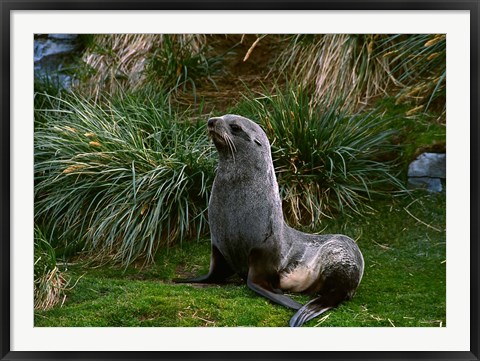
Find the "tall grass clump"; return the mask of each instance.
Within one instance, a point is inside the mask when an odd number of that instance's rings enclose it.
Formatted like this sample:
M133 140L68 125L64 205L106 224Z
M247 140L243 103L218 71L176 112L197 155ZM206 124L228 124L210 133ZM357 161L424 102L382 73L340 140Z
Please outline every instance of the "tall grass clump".
M403 189L402 183L398 179L394 160L395 155L392 137L396 132L389 127L389 119L373 112L350 115L342 107L342 101L327 102L334 106L312 105L310 99L311 93L301 87L287 86L286 90L275 93L266 92L260 96L254 97L250 94L247 100L239 106L239 113L261 122L272 145L272 154L284 205L284 213L291 224L315 227L322 217L349 210L360 214L371 209L370 202L373 196Z
M76 242L88 256L100 261L107 260L126 265L140 258L150 262L159 247L175 244L187 238L197 237L205 232L208 195L213 179L215 160L206 134L204 122L191 121L186 114L174 115L167 102L161 103L138 102L134 97L124 97L122 101L94 103L84 98L73 95L64 99L52 99L64 103L59 109L35 109L35 115L49 118L35 131L35 217L38 223L53 231L59 240L68 243Z
M66 288L67 282L63 273L58 269L56 256L53 248L44 233L35 224L34 231L34 308L37 310L47 310L53 307L59 303Z
M145 71L145 77L149 83L157 84L160 88L169 90L182 88L185 91L189 86L195 95L197 86L196 83L200 80L208 80L215 86L215 82L211 76L220 69L221 57L207 57L207 50L208 46L204 43L199 43L196 38L192 37L183 39L173 35L163 35L162 42L162 46L154 50L148 59Z
M312 103L325 103L325 99L335 100L340 97L349 100L341 106L351 111L357 111L381 95L395 95L399 103L409 103L413 105L408 115L429 110L445 113L446 58L446 37L442 34L329 34L309 35L301 34L284 38L287 44L279 57L278 66L282 74L288 73L290 79L295 79L304 86L315 86Z

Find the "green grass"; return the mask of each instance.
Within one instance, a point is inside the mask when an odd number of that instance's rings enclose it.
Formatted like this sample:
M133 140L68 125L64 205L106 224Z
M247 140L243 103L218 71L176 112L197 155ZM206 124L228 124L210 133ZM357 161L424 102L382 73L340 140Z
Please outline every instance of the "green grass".
M208 271L210 241L204 240L160 251L154 265L142 268L129 267L123 272L117 268L106 267L91 269L79 263L66 272L74 281L80 277L76 286L68 292L64 305L48 311L35 311L35 327L59 326L163 327L172 326L263 326L286 327L293 311L275 304L253 293L238 279L227 285L201 285L173 284L171 278L202 274ZM374 206L379 211L360 221L345 216L331 220L323 220L323 233L341 232L356 238L364 255L366 266L363 280L354 298L322 316L307 323L306 326L358 326L362 327L397 326L437 327L446 325L445 194L432 195L418 191L414 198L388 199ZM297 301L304 303L310 298L304 295L292 295Z
M392 119L391 126L398 131L393 143L398 144L401 151L401 155L399 161L403 166L406 177L406 172L410 163L423 152L446 152L446 124L435 120L436 116L431 113L420 113L412 115L408 115L410 108L407 104L396 104L395 98L389 97L385 97L377 101L375 105L378 111L387 113Z

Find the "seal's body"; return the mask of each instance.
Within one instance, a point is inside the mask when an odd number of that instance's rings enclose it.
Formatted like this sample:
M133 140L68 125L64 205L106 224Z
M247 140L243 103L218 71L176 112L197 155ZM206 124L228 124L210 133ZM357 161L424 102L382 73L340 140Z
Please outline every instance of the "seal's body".
M212 191L208 211L212 248L210 270L206 276L180 281L187 282L220 283L235 272L245 279L249 288L277 303L298 310L290 321L290 326L298 326L353 296L363 275L364 263L360 250L352 239L343 235L317 235L300 232L288 226L283 219L282 206L270 151L270 144L263 130L253 121L237 115L225 115L221 117L208 119L208 130L219 153L219 164ZM282 291L313 293L315 298L303 306L282 293Z

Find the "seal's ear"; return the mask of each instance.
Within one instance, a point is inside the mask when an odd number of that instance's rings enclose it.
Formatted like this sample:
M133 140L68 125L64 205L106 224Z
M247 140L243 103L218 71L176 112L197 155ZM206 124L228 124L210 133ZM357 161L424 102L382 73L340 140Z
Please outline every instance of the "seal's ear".
M254 139L254 141L257 145L262 146L262 144L258 139Z

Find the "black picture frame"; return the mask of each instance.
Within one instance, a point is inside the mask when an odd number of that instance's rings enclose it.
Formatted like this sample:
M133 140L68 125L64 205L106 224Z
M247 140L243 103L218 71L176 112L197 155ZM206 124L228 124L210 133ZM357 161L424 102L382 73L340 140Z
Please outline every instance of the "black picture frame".
M479 86L478 75L479 35L478 20L480 12L479 0L413 1L387 1L373 0L359 1L307 0L295 2L291 0L235 1L193 1L129 0L35 1L1 0L1 87L0 105L2 117L0 125L1 168L0 189L0 228L1 232L0 253L1 257L0 274L1 285L0 292L0 360L64 360L71 359L94 360L170 360L185 360L189 359L202 360L232 359L241 360L285 360L289 359L360 360L479 360L479 265L479 197L478 187L479 181L479 157L478 94ZM349 352L256 352L252 351L236 352L216 352L212 351L200 352L85 352L50 352L42 351L20 352L11 350L10 295L11 282L10 278L11 206L10 195L11 187L10 170L11 165L10 70L11 23L10 15L13 10L343 10L386 10L390 11L411 10L466 10L470 12L470 72L471 76L470 95L471 162L470 167L471 181L470 256L470 285L471 289L470 310L470 351L425 352L373 351Z

